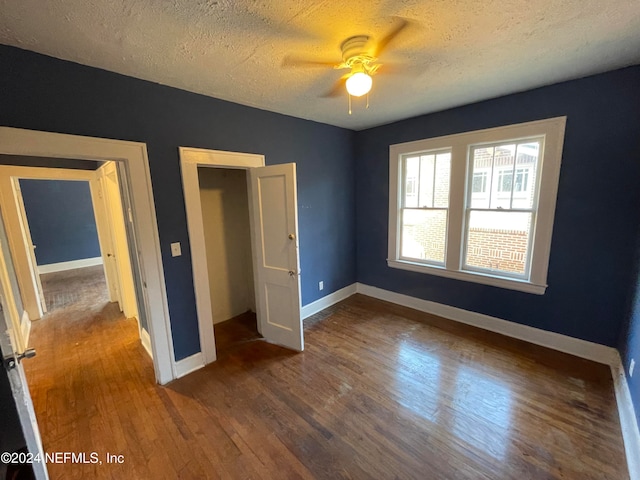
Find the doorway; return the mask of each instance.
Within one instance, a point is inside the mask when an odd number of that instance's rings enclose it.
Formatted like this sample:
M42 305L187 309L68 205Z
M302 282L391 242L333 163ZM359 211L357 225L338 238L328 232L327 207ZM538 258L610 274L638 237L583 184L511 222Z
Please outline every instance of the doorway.
M212 313L218 355L225 349L231 349L236 342L259 338L256 314L253 264L246 170L204 167L198 167L198 175L200 199L204 221L204 234Z
M222 310L230 295L235 299L250 298L250 289L239 279L236 293L233 284L227 284L228 290L223 298L217 290L212 293L215 284L219 282L220 263L227 267L230 262L236 264L238 279L252 276L257 329L266 341L301 352L304 346L300 306L300 279L295 164L282 164L267 166L263 155L228 152L181 147L180 156L192 260L195 293L202 352L192 357L191 371L216 360L216 340L214 330L214 317ZM237 266L240 258L248 258L246 230L239 230L244 237L243 247L229 257L222 255L213 261L209 252L205 234L212 219L203 204L200 188L201 180L211 181L215 178L222 182L226 172L226 179L233 178L236 186L245 180L251 245L251 270ZM217 232L218 238L235 238L236 232ZM236 211L234 222L247 214ZM224 172L211 174L204 171L212 169ZM238 174L229 172L238 169Z
M6 127L0 127L0 154L33 157L44 164L71 159L83 164L112 161L117 162L124 190L128 191L130 200L123 206L135 236L135 255L141 260L133 265L135 278L140 280L135 286L138 297L145 307L156 381L163 385L176 378L177 369L173 347L159 239L146 147L145 143L44 132ZM39 304L35 278L31 279L19 288L26 312L37 308ZM16 271L22 270L28 276L34 277L28 256L26 252L13 258ZM0 190L3 205L12 200L11 185L7 188L3 185ZM18 223L17 213L2 211L6 218L13 215ZM11 250L16 252L16 245L10 241ZM16 355L22 351L17 346Z
M83 293L82 285L92 286L92 290L96 297L106 297L102 269L103 262L94 213L94 209L88 180L66 180L35 178L29 178L29 171L35 172L26 166L24 172L25 176L16 180L15 199L21 213L25 247L29 251L33 251L36 273L42 287L42 309L44 313L66 307L77 300Z
M136 283L137 296L145 306L153 354L153 372L158 383L165 384L176 378L176 364L173 349L160 246L146 147L144 143L88 137L5 127L0 127L0 154L33 157L45 163L67 159L77 159L82 164L115 160L124 173L121 178L131 197L125 207L137 240L135 252L140 261L137 267L136 278L144 280L144 288ZM0 234L0 276L4 277L0 285L0 345L9 383L29 452L42 458L44 454L39 431L21 360L32 356L32 352L18 338L26 325L30 325L27 303L36 309L38 304L33 269L29 269L29 255L25 252L13 258L6 248L16 246L5 236ZM0 186L0 202L1 222L10 217L19 224L19 216L14 207L12 212L6 212L5 207L13 201L13 188L11 184ZM45 462L34 462L35 478L48 479ZM29 280L22 285L18 285L17 275L9 275L22 267ZM118 362L115 368L120 369L124 362Z
M134 318L138 327L139 338L148 354L152 357L152 352L145 305L141 300L140 277L136 272L137 257L131 253L135 251L136 239L124 213L130 201L126 189L122 188L121 174L115 161L89 164L90 170L77 169L13 166L0 166L0 184L8 227L7 231L15 258L22 261L21 268L16 269L22 292L29 292L30 281L36 292L25 305L29 318L35 320L42 317L48 310L48 304L73 305L78 309L82 303L81 289L64 286L68 283L88 286L86 294L100 303L101 293L95 289L105 282L108 289L107 302L114 302L126 318Z

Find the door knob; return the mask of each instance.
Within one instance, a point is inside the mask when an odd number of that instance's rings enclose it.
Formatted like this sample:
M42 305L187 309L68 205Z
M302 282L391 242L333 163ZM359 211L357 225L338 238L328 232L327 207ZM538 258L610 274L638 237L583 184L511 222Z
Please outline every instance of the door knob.
M288 273L290 274L288 275L292 277L295 276L295 272L290 270Z
M292 233L288 235L288 238L292 240L296 239L295 238L295 235Z
M18 363L22 360L26 358L33 358L36 354L36 350L33 348L27 348L24 352L5 357L5 365L8 371L16 367Z

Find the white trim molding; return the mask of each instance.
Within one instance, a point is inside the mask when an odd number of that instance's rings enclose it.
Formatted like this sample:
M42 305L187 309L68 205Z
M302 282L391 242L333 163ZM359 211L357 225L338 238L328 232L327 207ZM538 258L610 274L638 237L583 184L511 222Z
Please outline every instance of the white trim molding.
M180 378L185 376L205 366L204 355L200 352L197 353L176 362L176 378Z
M89 258L62 262L40 265L38 267L38 271L40 274L44 274L57 272L89 267L92 266L102 265L103 263L102 257L95 257Z
M70 158L93 161L118 161L127 164L128 182L131 195L133 224L146 286L141 300L146 308L157 383L164 384L175 378L176 370L160 244L146 144L138 142L125 141L37 131L6 127L0 127L0 154L6 154L53 158Z
M540 295L545 293L547 285L537 285L533 283L521 280L497 276L488 276L477 272L457 270L449 270L443 267L434 266L430 266L427 273L424 265L409 261L403 260L387 260L388 267L421 273L426 273L432 275L486 285Z
M615 363L611 365L612 376L618 409L621 428L625 449L630 480L640 480L640 432L627 380L620 356L618 353Z
M301 317L304 319L309 317L357 293L357 285L354 283L325 296L313 302L306 305L301 308Z
M153 354L151 344L151 340L148 331L142 328L139 328L140 334L140 338L142 346L143 346L147 353L148 353L149 357L153 359ZM139 325L139 321L136 316L136 319Z
M547 287L547 273L566 122L566 116L547 119L432 138L397 144L389 145L389 210L387 263L389 267L445 277L540 295L544 294ZM506 143L520 144L531 141L538 142L540 149L540 155L535 168L535 188L530 189L533 196L529 207L483 208L472 208L473 161L470 157L473 147ZM530 214L529 220L532 224L527 242L526 263L524 271L521 275L504 271L496 271L483 267L465 265L471 213L485 211L493 215L497 212L518 212ZM450 159L448 202L444 205L407 205L404 193L405 187L406 163L409 159L426 154L433 155L448 154ZM420 252L403 253L403 239L405 211L417 210L424 212L437 211L446 212L446 220L443 259L422 260Z

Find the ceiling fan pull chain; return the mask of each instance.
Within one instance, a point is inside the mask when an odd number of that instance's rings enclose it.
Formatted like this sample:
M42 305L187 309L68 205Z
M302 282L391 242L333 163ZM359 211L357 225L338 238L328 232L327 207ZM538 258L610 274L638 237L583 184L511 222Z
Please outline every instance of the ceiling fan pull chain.
M370 108L369 107L369 93L367 93L366 96L366 109Z
M348 112L350 116L352 114L351 101L351 96L352 95L348 94L348 107L349 105Z

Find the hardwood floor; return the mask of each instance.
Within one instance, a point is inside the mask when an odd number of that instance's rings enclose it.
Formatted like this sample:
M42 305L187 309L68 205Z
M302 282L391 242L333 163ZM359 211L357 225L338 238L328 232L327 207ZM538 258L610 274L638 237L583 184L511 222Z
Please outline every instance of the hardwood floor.
M138 340L136 323L116 314L112 305L96 306L84 320L72 315L52 316L34 325L33 338L39 356L25 363L46 450L122 454L125 464L49 464L51 478L107 478L370 479L628 479L610 371L608 367L358 295L315 315L305 322L306 351L298 355L258 339L249 317L215 326L220 346L219 361L163 388L153 384L153 366Z
M108 293L102 265L94 266L66 271L50 273L41 275L41 282L49 315L59 309L68 308L67 314L72 313L77 315L84 316L86 311L92 312L96 306L102 306L109 303Z

